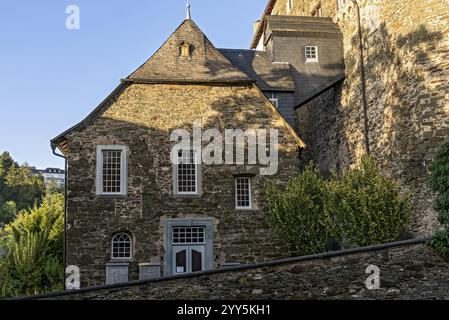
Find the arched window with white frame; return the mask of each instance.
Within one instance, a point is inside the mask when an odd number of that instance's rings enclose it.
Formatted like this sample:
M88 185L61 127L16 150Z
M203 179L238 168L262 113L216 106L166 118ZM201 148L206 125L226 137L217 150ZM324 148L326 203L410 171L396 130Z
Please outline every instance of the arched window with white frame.
M132 241L130 235L126 233L117 233L119 234L115 234L112 238L112 250L111 255L112 259L117 260L128 260L132 258Z

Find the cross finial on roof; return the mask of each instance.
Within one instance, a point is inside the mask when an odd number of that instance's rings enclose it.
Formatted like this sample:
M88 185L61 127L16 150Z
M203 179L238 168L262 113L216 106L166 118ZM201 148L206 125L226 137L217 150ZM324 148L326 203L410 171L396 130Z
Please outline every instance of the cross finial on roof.
M190 0L187 0L187 9L186 20L190 20L191 19L190 6Z

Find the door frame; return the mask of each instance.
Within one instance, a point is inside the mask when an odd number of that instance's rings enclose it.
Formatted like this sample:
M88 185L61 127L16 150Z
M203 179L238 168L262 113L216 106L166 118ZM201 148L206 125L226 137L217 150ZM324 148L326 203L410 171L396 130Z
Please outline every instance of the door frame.
M214 222L213 218L193 218L191 219L168 219L164 221L164 252L165 250L164 259L164 275L169 276L174 275L173 271L174 266L173 255L172 235L173 227L184 227L201 226L205 227L204 260L204 271L213 270L213 242Z

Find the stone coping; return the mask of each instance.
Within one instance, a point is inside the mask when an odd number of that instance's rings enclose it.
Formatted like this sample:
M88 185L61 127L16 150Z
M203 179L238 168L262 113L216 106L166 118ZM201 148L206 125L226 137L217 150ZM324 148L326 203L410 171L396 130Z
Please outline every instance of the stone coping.
M153 283L168 281L179 279L200 277L203 276L238 271L242 271L252 269L257 269L265 267L276 266L305 261L310 261L329 258L349 255L357 253L370 252L384 250L390 248L419 244L423 244L432 239L432 237L427 237L393 242L376 245L327 252L304 256L281 259L258 263L227 267L223 269L218 269L182 275L170 276L153 279L132 281L120 284L95 286L96 287L88 287L75 290L70 290L30 296L8 299L11 300L33 300L72 295L110 289L117 289L131 287Z

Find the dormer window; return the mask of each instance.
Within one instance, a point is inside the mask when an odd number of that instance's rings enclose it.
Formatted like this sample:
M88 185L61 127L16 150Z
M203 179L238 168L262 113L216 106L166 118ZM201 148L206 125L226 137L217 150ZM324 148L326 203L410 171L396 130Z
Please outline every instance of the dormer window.
M318 62L318 47L316 46L306 46L305 49L305 56L306 62Z
M190 44L186 42L182 42L179 47L180 49L180 55L184 57L189 57L191 53L191 46Z

